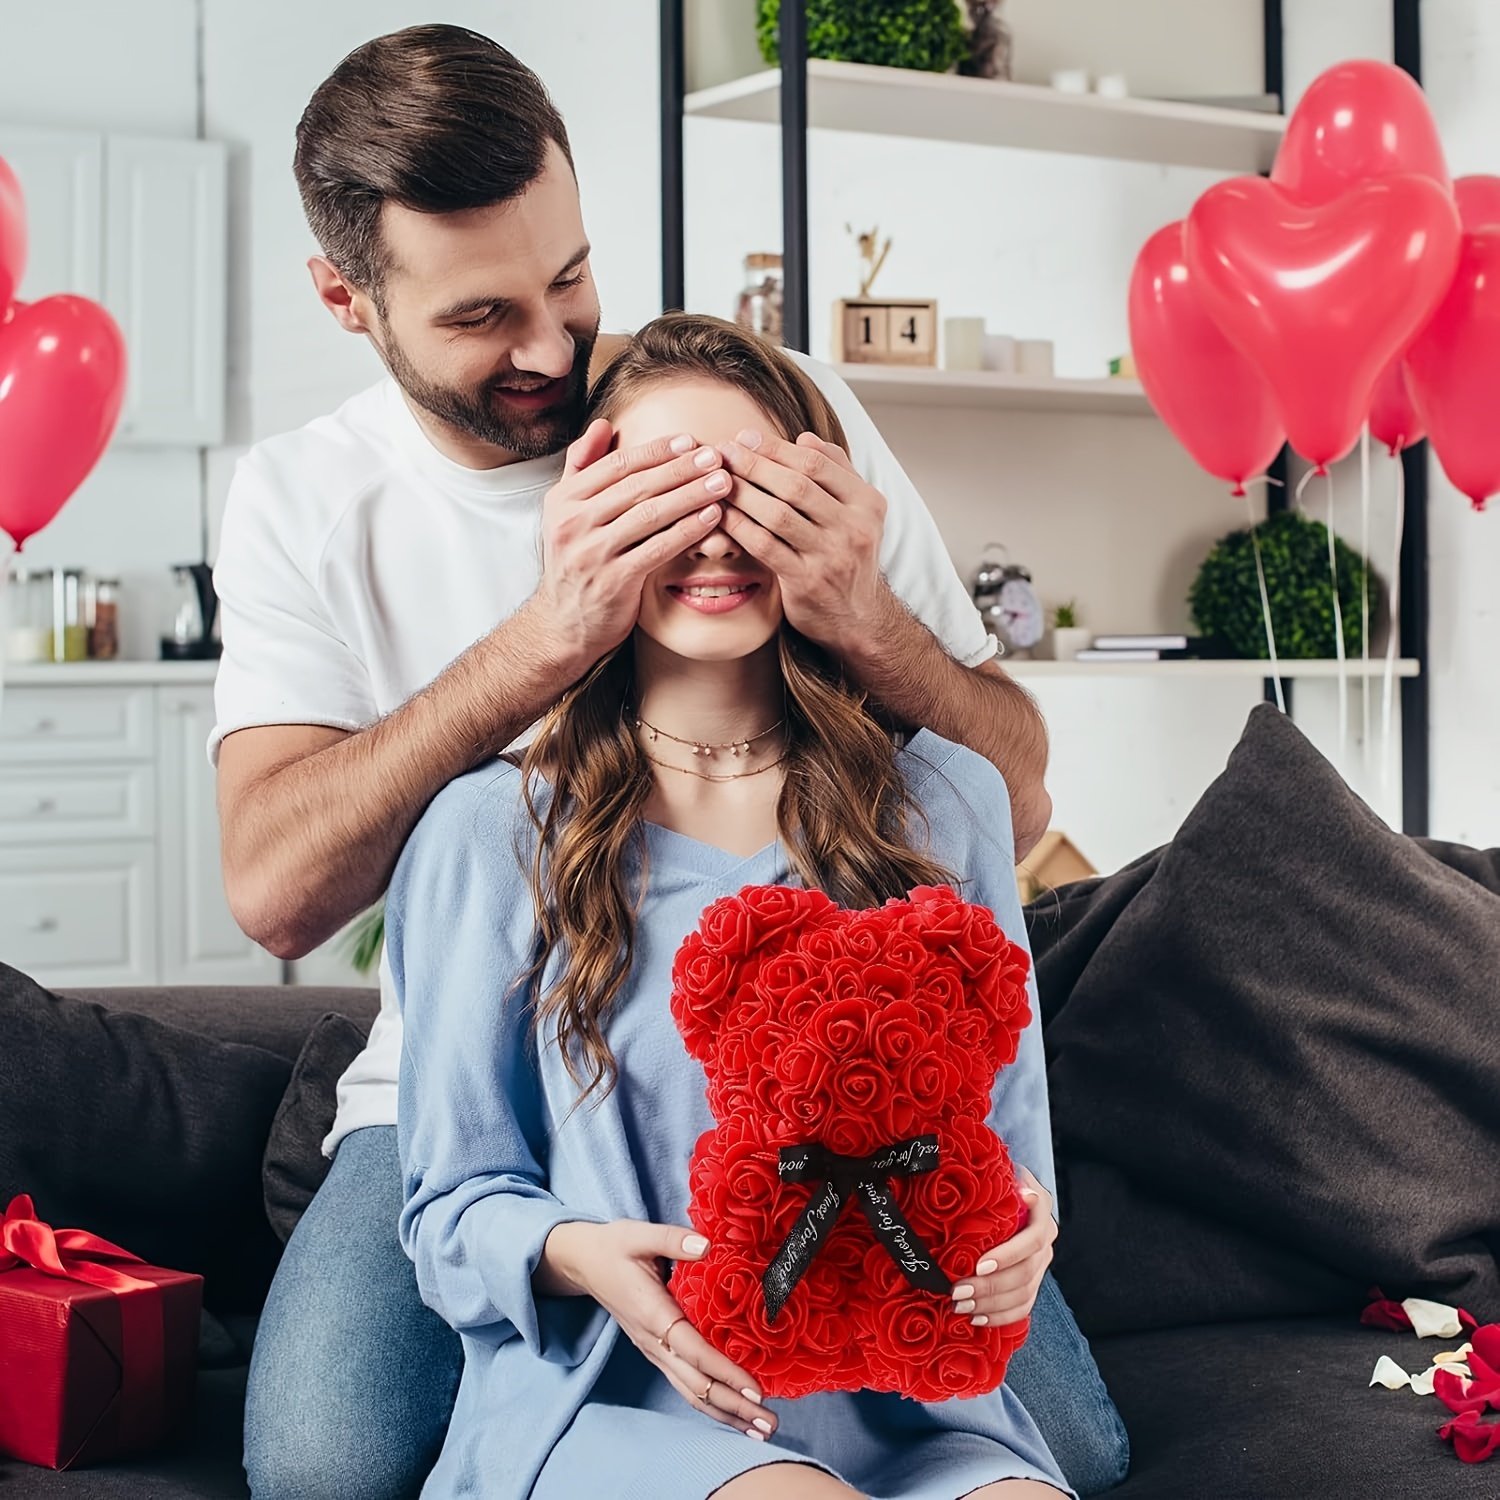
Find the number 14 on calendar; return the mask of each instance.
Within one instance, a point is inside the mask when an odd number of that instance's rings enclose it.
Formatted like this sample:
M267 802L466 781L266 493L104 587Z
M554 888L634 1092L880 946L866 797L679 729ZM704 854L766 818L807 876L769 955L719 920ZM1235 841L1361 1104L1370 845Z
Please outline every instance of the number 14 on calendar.
M913 366L936 366L937 301L913 299L845 299L834 303L833 328L833 351L835 362L891 364Z

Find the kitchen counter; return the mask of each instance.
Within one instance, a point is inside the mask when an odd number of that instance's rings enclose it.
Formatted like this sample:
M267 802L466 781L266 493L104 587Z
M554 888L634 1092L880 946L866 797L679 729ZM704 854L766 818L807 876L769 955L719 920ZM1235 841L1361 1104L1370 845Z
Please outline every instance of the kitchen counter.
M165 685L213 684L218 668L217 660L200 661L116 660L41 664L0 662L0 682L13 687Z

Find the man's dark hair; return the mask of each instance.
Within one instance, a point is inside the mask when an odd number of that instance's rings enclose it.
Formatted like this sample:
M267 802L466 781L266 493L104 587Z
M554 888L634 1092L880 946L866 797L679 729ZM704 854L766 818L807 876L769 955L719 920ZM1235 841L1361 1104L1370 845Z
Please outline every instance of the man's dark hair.
M564 123L537 76L509 52L482 34L450 25L422 25L372 39L348 55L314 93L297 125L294 169L308 221L326 256L351 283L370 294L384 312L383 283L391 263L379 229L382 206L387 200L416 211L438 214L484 207L516 198L542 174L550 142L572 160Z

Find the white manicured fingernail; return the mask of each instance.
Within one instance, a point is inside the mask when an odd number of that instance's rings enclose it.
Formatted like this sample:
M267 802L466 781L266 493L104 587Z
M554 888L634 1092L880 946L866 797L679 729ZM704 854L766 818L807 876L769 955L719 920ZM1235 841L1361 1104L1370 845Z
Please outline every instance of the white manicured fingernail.
M976 1305L975 1301L971 1299L958 1302L955 1307L955 1312L961 1315L973 1312Z
M746 1435L752 1439L764 1443L766 1440L766 1435L752 1427L746 1431Z
M980 1327L988 1326L989 1318L985 1315L977 1315L972 1320L973 1326Z
M684 434L676 437L670 443L670 449L674 454L683 455L690 451L694 445L694 439L689 435Z
M758 1405L762 1404L762 1399L760 1395L751 1388L742 1388L741 1393L746 1399Z
M964 1284L953 1288L952 1295L955 1301L974 1297L975 1289L972 1285Z
M720 459L716 450L708 447L703 447L695 454L693 461L696 467L703 469L707 469L716 465Z
M758 449L762 441L761 433L753 429L746 429L737 434L737 441L743 446L752 450Z
M724 494L730 487L731 481L729 476L721 470L710 475L704 482L705 489L712 494Z
M771 1435L774 1430L773 1426L770 1422L763 1418L753 1419L753 1426L767 1436Z
M709 1249L709 1241L704 1237L697 1234L691 1234L684 1237L682 1244L682 1253L689 1256L701 1256Z
M992 1259L986 1259L978 1264L976 1268L976 1274L981 1275L987 1275L993 1273L997 1268L997 1262Z

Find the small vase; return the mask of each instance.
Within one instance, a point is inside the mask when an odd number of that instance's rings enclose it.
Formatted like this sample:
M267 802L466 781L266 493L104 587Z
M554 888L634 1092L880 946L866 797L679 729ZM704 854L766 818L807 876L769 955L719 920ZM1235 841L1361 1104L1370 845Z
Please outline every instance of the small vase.
M1054 628L1048 631L1042 642L1042 649L1046 659L1062 661L1074 660L1080 651L1088 648L1093 637L1089 629L1078 627Z

